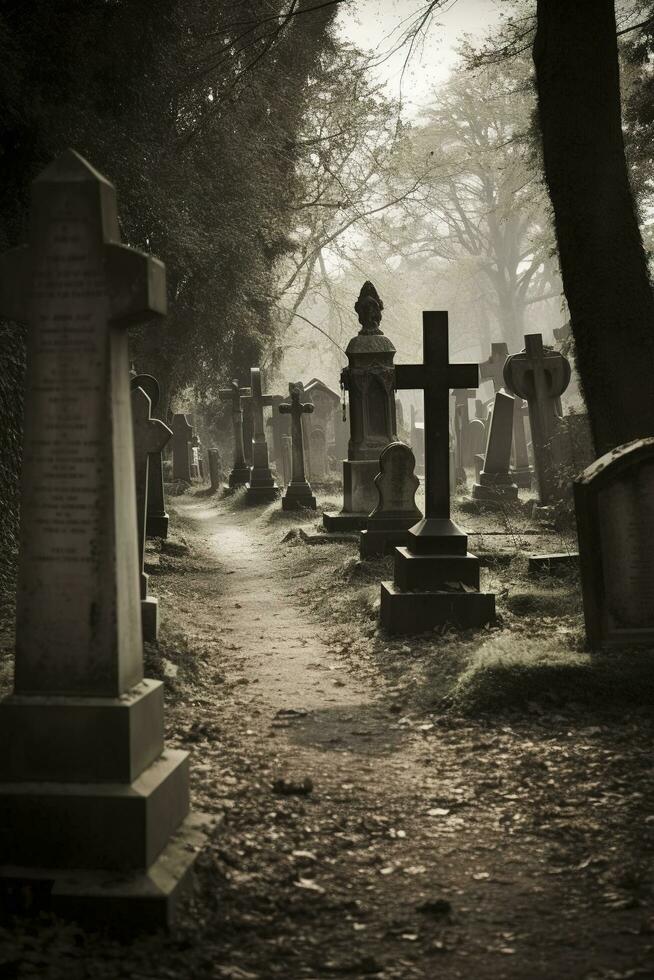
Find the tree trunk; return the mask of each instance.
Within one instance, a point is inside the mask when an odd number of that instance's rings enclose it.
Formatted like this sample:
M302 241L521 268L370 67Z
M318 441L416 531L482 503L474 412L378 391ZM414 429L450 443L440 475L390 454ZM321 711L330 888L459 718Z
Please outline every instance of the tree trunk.
M628 177L621 125L619 70L613 0L538 0L534 51L545 174L553 207L563 285L570 312L578 368L597 454L637 437L654 435L654 301Z

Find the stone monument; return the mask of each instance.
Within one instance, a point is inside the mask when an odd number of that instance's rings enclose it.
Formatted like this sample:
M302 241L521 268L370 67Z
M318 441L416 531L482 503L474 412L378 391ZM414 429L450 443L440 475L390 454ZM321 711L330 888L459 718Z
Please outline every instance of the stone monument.
M529 410L529 416L540 504L548 505L556 492L555 463L552 453L552 440L556 432L557 422L560 415L560 396L567 388L571 375L570 362L559 352L543 346L541 334L525 335L525 351L508 356L504 370L504 381L509 392L527 400Z
M513 482L519 487L530 489L532 481L532 476L528 456L523 417L523 399L515 397L514 405L512 453L512 472ZM502 343L491 343L491 353L488 360L479 364L481 380L492 380L495 393L503 389L505 384L504 377L504 369L508 355L508 344Z
M359 334L350 341L346 350L349 364L342 372L341 382L349 394L350 424L350 439L348 445L348 459L343 461L343 483L344 503L341 513L326 512L323 517L324 528L329 531L350 531L364 529L369 514L377 505L377 493L374 481L378 471L378 463L381 450L396 438L396 427L393 360L395 353L394 346L381 330L383 303L371 282L365 282L355 305L361 327Z
M654 437L635 440L612 450L594 462L573 483L579 546L580 565L586 632L591 649L621 645L654 645Z
M150 454L148 467L146 537L167 539L169 518L166 510L163 471L163 456L161 450ZM160 391L158 381L151 375L142 374L131 376L131 389L138 387L142 388L150 399L152 409L156 409L159 403ZM170 435L163 446L169 441Z
M395 546L406 544L407 530L423 517L415 502L415 494L419 486L419 481L415 474L415 457L411 449L402 442L394 442L385 447L380 456L378 476L374 479L378 493L378 504L369 516L366 527L360 534L360 557L366 558L392 552Z
M146 527L146 515L149 496L149 478L151 461L153 456L158 459L160 466L161 452L173 433L161 420L151 417L151 401L144 389L133 383L138 379L133 379L131 397L134 440L134 452L138 538L141 611L143 637L145 641L156 642L158 634L158 600L148 595L148 576L144 570Z
M252 412L253 431L252 442L252 464L248 481L246 485L246 497L251 503L256 503L274 500L279 496L279 488L273 477L269 464L263 412L264 407L272 404L273 395L262 393L261 373L259 368L251 368L251 394L245 398L250 401Z
M477 482L473 485L472 498L479 502L504 505L503 504L514 502L518 499L518 487L513 483L512 474L509 469L510 465L514 412L514 398L500 389L495 395L490 428L484 459L484 464Z
M4 254L0 261L0 311L6 318L28 323L23 469L14 692L0 703L0 735L4 749L0 762L0 878L47 898L51 910L78 919L166 926L193 861L199 840L189 817L188 754L163 747L163 684L144 679L139 592L136 504L127 327L165 313L165 267L158 261L121 243L113 185L70 149L48 167L33 183L29 245Z
M234 489L247 483L250 475L249 468L246 462L244 451L243 413L242 400L251 396L251 388L241 388L237 379L231 381L230 388L219 390L220 401L229 401L231 405L231 412L233 436L233 465L228 480L228 489Z
M292 476L282 500L282 509L286 511L303 508L316 509L316 499L305 476L303 435L302 424L303 416L314 412L314 403L302 403L300 399L303 392L302 384L297 383L289 383L290 402L278 406L279 413L289 415L291 419L291 436Z
M208 459L210 486L211 490L215 492L220 489L223 477L223 470L222 459L220 449L216 447L213 447L208 449Z
M179 413L173 415L171 426L173 434L172 452L173 458L173 480L181 480L191 483L190 448L190 442L193 430L187 419L185 414Z
M478 559L467 552L467 535L450 520L449 411L449 390L476 386L478 382L477 364L450 364L448 348L448 317L446 312L424 312L423 317L424 364L396 365L396 384L399 389L424 390L425 454L425 517L407 532L407 546L395 548L394 582L383 582L381 589L381 623L391 633L418 633L446 623L464 628L486 624L495 617L494 595L479 592L480 574Z

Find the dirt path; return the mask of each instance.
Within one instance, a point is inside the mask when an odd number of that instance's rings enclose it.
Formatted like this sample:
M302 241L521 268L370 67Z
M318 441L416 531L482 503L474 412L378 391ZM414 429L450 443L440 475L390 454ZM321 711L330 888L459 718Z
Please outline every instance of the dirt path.
M610 978L654 975L648 886L614 881L627 859L619 841L601 821L617 803L620 821L628 815L627 803L643 804L643 794L614 783L615 798L587 800L592 778L608 772L630 732L604 731L589 719L547 719L507 724L438 717L425 721L400 714L390 692L348 668L330 643L330 632L310 617L302 602L302 580L287 549L279 545L286 526L269 527L267 511L227 510L189 496L177 498L173 509L197 560L215 563L212 571L177 578L166 602L168 620L195 636L219 640L218 662L232 686L226 702L210 713L222 731L231 730L220 765L229 762L235 793L226 795L228 820L218 836L220 887L208 876L213 912L223 923L221 954L236 972L214 975L294 978L373 975L389 978L435 977ZM199 805L211 805L212 761L195 761ZM271 785L281 777L300 789L308 776L314 788L304 796L272 792ZM566 781L557 779L557 766L572 778Z

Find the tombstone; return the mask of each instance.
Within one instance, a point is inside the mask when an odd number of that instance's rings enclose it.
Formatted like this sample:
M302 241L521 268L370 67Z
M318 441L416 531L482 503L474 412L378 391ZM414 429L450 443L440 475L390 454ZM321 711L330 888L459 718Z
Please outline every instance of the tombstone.
M470 441L470 420L469 401L475 398L476 392L472 390L462 389L454 392L455 410L455 417L457 481L463 485L467 483L466 467L472 466L472 455Z
M581 579L586 630L589 646L593 649L622 645L654 645L654 437L635 440L611 450L588 467L573 483L579 547Z
M316 509L316 500L306 479L304 465L304 448L302 428L303 415L311 414L314 410L314 405L310 403L301 403L301 397L303 390L302 385L298 383L289 383L289 391L291 402L278 406L278 412L291 416L292 464L292 476L282 500L282 509L286 511L304 508Z
M488 359L484 362L480 362L479 367L479 375L481 380L490 380L493 384L494 393L496 393L504 387L504 367L508 354L508 346L505 342L491 343L491 353Z
M379 467L380 471L375 479L378 495L378 504L369 516L366 528L360 533L360 556L366 558L392 552L395 546L405 544L408 529L423 517L415 502L415 494L419 486L419 481L415 474L415 457L411 449L403 443L395 442L388 445L380 454Z
M129 376L127 327L165 313L165 268L159 261L120 243L114 186L69 149L33 182L29 245L4 254L0 260L0 313L7 318L28 323L27 362L14 691L0 703L0 815L0 876L14 893L27 890L37 899L46 893L50 910L75 919L166 926L199 845L189 820L188 754L163 747L163 684L144 679L139 594L136 500Z
M292 437L290 436L282 436L282 463L283 481L285 487L290 484L292 477Z
M369 514L377 504L377 493L374 481L377 474L379 456L382 449L395 439L396 431L393 360L396 349L380 328L383 304L371 282L365 282L355 305L361 327L359 334L350 341L346 350L349 364L341 373L341 383L349 391L350 419L350 439L348 445L348 459L343 462L343 507L341 513L327 512L323 515L324 528L329 531L350 531L364 529Z
M394 581L381 583L381 624L392 634L421 632L447 623L462 628L483 625L494 619L495 611L494 595L480 593L479 559L467 552L467 535L450 520L449 427L449 389L465 389L478 383L478 368L476 364L450 364L448 349L448 317L446 312L424 312L423 317L424 364L396 365L396 388L424 391L425 446L425 517L407 532L407 546L395 548Z
M169 517L166 511L163 471L163 456L161 450L151 453L148 467L146 533L146 537L153 538L167 538L168 531ZM142 374L131 376L131 387L133 391L137 387L142 388L150 399L152 410L158 406L160 395L159 383L152 375ZM170 435L164 445L169 441Z
M339 393L317 378L313 378L304 387L305 397L314 404L314 412L310 419L306 419L308 433L317 428L323 429L325 440L325 457L326 463L323 477L315 476L315 479L327 479L330 473L329 458L330 454L339 459L343 448L342 441L337 446L337 434L338 428L343 429L341 407L341 401ZM345 453L347 453L347 434L345 440ZM313 475L310 470L310 479L314 479Z
M197 478L203 481L205 477L204 466L204 456L202 444L198 436L195 433L192 437L191 444L194 451L194 462L197 467Z
M149 494L149 475L152 456L160 462L162 450L172 436L172 432L162 421L151 416L151 401L144 389L134 383L133 378L131 397L134 440L134 453L138 536L141 614L143 637L145 641L156 642L158 634L158 602L156 598L148 596L148 576L144 570L146 527L146 517Z
M245 398L250 403L253 426L252 447L252 464L248 483L246 485L246 497L251 503L255 503L274 500L279 496L279 488L274 479L269 466L268 455L268 450L265 434L263 408L272 404L272 395L262 393L261 373L259 368L251 368L251 394Z
M190 441L187 448L189 460L189 469L191 477L191 480L199 480L199 473L198 450L196 445L195 447Z
M244 454L246 465L249 471L253 463L252 453L254 432L253 405L250 397L244 395L243 400L243 410L242 425ZM248 473L248 481L249 479L249 472Z
M499 389L495 396L491 424L484 459L484 465L472 490L472 498L479 502L502 505L508 503L518 500L518 487L513 483L512 475L509 471L513 431L514 398Z
M309 434L310 460L309 476L312 482L324 482L328 477L329 473L326 438L325 432L322 428L316 427L312 427Z
M283 436L290 436L290 417L279 412L279 405L285 402L285 396L272 396L271 404L272 412L271 416L266 422L266 428L269 432L270 436L268 442L274 466L278 475L283 472L283 447L282 440Z
M469 446L473 464L477 455L483 453L487 439L485 426L483 421L478 418L473 418L469 424Z
M210 485L212 491L217 491L221 485L223 477L223 470L221 454L218 448L213 447L208 450L208 458Z
M531 487L532 477L527 451L527 446L524 429L523 412L524 401L520 398L516 398L514 404L512 459L512 474L514 483L518 486L529 489ZM481 378L491 380L493 384L495 393L504 388L504 368L508 355L508 347L506 343L491 343L491 354L487 360L479 365Z
M518 354L510 355L505 365L504 376L507 389L514 395L527 399L540 503L547 506L556 493L555 459L553 459L551 441L556 431L557 421L560 416L557 405L570 380L571 371L569 361L560 353L550 348L543 347L541 334L525 335L525 350Z
M191 483L190 441L192 436L192 427L184 414L179 413L173 415L171 426L173 434L172 448L173 462L173 480L182 480Z
M233 464L228 481L228 489L234 489L239 486L243 486L249 481L249 468L246 462L244 451L243 408L243 399L251 396L251 388L240 388L238 380L232 380L230 388L219 390L219 397L221 401L229 401L231 405L231 412L233 436Z

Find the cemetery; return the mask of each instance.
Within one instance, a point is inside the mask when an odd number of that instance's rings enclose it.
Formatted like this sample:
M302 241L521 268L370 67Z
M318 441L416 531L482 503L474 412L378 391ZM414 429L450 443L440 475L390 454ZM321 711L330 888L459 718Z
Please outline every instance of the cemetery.
M618 980L652 976L654 948L654 307L648 269L649 157L639 141L651 132L651 4L600 0L593 25L564 0L508 5L505 19L485 0L402 0L392 14L382 0L248 0L240 13L191 0L154 13L119 3L51 19L35 6L27 26L3 20L22 93L8 88L6 221L0 252L0 739L0 977L58 980L327 980L336 976L394 980ZM386 58L434 56L439 38L454 60L434 89L410 74L421 114L392 95L393 73L379 66L358 32L399 31ZM56 94L39 77L51 79L70 69ZM64 40L76 25L84 51Z

